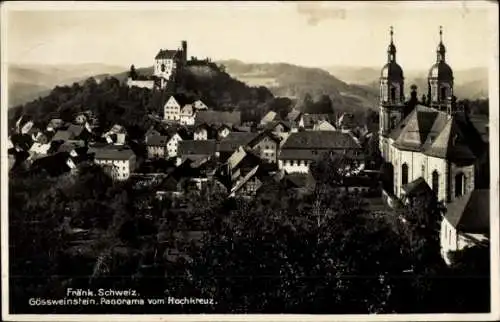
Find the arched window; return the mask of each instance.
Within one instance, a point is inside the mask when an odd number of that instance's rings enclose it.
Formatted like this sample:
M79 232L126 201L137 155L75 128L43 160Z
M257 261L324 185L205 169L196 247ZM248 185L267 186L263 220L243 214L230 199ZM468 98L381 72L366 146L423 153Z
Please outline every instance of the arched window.
M459 197L465 194L466 192L466 178L464 174L462 173L460 173L455 176L455 197Z
M161 67L161 71L164 72L165 72L165 64L162 64Z
M402 185L407 184L408 182L408 170L409 172L408 166L405 162L402 166Z
M395 87L391 87L390 96L391 103L392 101L393 103L396 99L396 89Z
M432 174L432 189L436 195L437 197L439 193L439 175L437 171L435 169Z
M440 96L441 100L445 100L446 98L446 94L447 90L446 87L441 87L440 90Z

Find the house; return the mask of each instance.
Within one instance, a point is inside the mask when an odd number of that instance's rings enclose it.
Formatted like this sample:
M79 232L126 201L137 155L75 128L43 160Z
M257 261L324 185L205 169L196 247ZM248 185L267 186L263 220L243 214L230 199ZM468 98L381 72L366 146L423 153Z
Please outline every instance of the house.
M490 231L490 189L477 189L468 192L447 205L446 213L441 223L440 239L441 249L441 254L446 263L450 264L449 252L459 251L467 247L477 246L489 241Z
M58 130L52 138L51 142L59 142L57 141L63 142L72 139L73 133L67 130Z
M195 127L193 135L194 140L205 140L210 139L214 137L212 127L206 123L202 123L195 126Z
M105 133L104 133L102 137L105 138L108 144L124 145L126 143L127 131L122 125L116 124L110 128L110 130Z
M174 121L178 122L180 119L181 110L186 104L190 104L191 100L182 94L176 94L171 96L170 96L164 106L164 120L170 121Z
M217 156L216 150L217 142L214 140L183 140L179 142L178 151L178 164L180 164L187 159L189 159L194 162L199 160L203 160L207 161L211 158Z
M278 153L280 145L280 138L276 137L274 134L269 131L263 131L255 136L251 141L246 144L246 145L258 154L263 161L271 163L278 163Z
M247 150L240 146L227 160L220 168L219 175L220 181L231 191L237 183L249 173L256 166L262 164L262 160L256 155L251 151Z
M338 119L336 123L338 129L342 131L347 131L353 128L355 124L354 123L354 115L351 113L342 113Z
M239 180L236 183L230 190L229 197L234 197L238 196L245 197L250 197L255 196L258 189L262 187L265 183L265 179L269 178L268 173L267 173L261 169L260 165L256 165Z
M193 105L189 104L186 104L181 108L179 122L182 125L194 125L195 121L195 111Z
M132 150L126 147L105 146L101 147L94 146L89 148L88 154L93 155L94 162L99 165L104 167L106 170L114 180L127 180L132 172L136 169L137 164L136 160L136 156Z
M204 110L208 110L208 106L201 100L196 100L193 104L195 111Z
M225 137L221 139L218 148L218 152L220 152L220 157L222 161L226 160L240 147L245 147L260 134L253 132L231 132Z
M218 126L217 125L213 125L213 127L216 133L217 139L221 140L222 139L228 136L231 132L231 128L229 125L225 124L222 124Z
M196 113L195 124L200 124L205 123L211 125L225 125L231 128L236 125L241 125L241 111L235 111L231 112L223 111L201 110Z
M312 130L315 131L335 131L337 130L332 124L325 120L320 120L319 122L314 125Z
M187 44L186 40L181 42L181 47L176 50L165 50L161 49L155 57L154 67L153 71L153 75L162 80L161 84L161 88L165 88L168 81L174 77L178 69L185 65L187 60Z
M300 193L305 193L313 191L316 184L316 181L310 172L306 173L288 173L281 177L281 184L288 190L293 190Z
M278 158L279 168L288 173L299 172L307 173L312 162L319 159L323 153L340 153L358 161L362 159L361 155L362 151L361 147L350 135L335 131L304 131L291 134L281 148Z
M304 121L303 114L300 110L293 108L288 114L286 118L287 121L290 122L291 126L291 131L294 132L298 131L299 128L304 128Z
M85 125L80 125L72 124L65 130L71 133L70 138L72 140L82 140L87 141L91 138L92 134L90 129L87 122Z
M303 115L303 128L307 130L311 130L318 124L322 121L326 121L330 123L330 124L334 122L334 115L332 114L309 114L307 113Z
M10 138L10 140L15 150L19 152L22 151L29 151L34 142L31 136L27 134L13 134Z
M55 119L51 119L48 124L46 130L49 131L54 132L63 127L64 127L65 123L62 119L58 118L53 118Z
M411 204L414 198L421 197L430 197L434 198L435 196L432 191L432 190L423 177L420 177L415 180L402 186L402 196L401 201L405 204Z
M178 133L171 133L167 135L154 135L146 137L146 143L148 155L148 158L168 158L177 157L178 143L183 140Z

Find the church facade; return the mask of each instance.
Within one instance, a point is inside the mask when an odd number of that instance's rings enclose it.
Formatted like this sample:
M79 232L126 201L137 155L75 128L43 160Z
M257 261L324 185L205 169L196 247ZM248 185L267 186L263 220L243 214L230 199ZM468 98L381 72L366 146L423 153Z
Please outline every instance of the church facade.
M396 47L393 40L393 31L391 26L390 41L387 52L387 62L381 70L380 83L379 118L379 146L391 183L384 190L400 200L404 198L408 187L414 181L423 179L432 190L439 200L448 204L482 185L478 182L487 160L487 146L469 119L469 112L457 104L453 91L454 78L452 68L446 63L446 50L442 38L442 28L439 32L440 39L436 52L436 62L429 68L427 94L422 100L418 100L416 86L412 86L409 100L405 100L404 89L404 76L402 67L396 62Z

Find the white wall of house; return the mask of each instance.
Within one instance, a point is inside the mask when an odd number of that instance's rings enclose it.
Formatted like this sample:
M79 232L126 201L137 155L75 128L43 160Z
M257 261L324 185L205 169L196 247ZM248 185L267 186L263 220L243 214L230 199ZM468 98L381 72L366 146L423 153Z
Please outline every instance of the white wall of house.
M173 59L157 59L155 60L154 69L154 75L160 77L164 78L169 79L177 67L176 65L176 61ZM164 65L164 70L162 70L162 65Z
M450 260L448 254L450 252L459 251L464 249L475 245L477 241L483 241L488 239L486 235L480 234L467 234L456 230L446 218L443 219L441 223L440 234L440 238L441 254L446 263L450 265Z
M168 156L169 158L176 157L178 152L178 146L180 141L182 141L182 138L177 134L173 135L167 144L167 150Z
M164 120L177 121L180 119L180 113L181 107L179 103L177 102L173 96L171 96L168 100L164 106Z
M127 82L127 86L129 87L133 87L133 86L141 88L145 88L152 89L154 88L155 84L153 80L133 80L130 78L128 78Z
M182 125L194 125L195 121L195 116L193 115L180 115L180 118L179 123Z
M208 138L208 131L204 128L200 129L199 129L194 132L194 140L207 140Z
M120 160L116 159L112 160L106 159L95 159L95 163L99 165L105 165L112 166L112 178L116 180L125 180L129 178L131 173L135 170L136 164L136 157L132 156L129 160Z
M280 170L284 170L288 173L308 173L309 171L309 167L312 162L313 161L305 160L279 160L278 162L278 166Z

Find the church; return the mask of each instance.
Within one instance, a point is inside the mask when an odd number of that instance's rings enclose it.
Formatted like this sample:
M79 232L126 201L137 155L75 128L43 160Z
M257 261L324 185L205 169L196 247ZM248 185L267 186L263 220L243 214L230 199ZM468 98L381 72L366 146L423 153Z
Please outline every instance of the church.
M489 167L488 142L485 142L469 118L470 112L467 108L458 104L453 91L454 80L453 71L446 61L446 48L443 42L443 32L441 26L439 30L440 40L436 50L435 62L429 69L427 94L419 101L416 86L412 86L409 100L405 100L403 68L396 61L396 47L393 40L393 30L391 26L390 41L387 52L387 62L381 70L380 83L379 116L379 146L384 162L389 184L384 187L384 192L391 197L403 200L408 189L415 182L427 184L440 201L447 205L476 189L489 188L489 177L487 168Z

